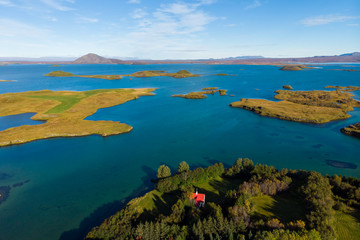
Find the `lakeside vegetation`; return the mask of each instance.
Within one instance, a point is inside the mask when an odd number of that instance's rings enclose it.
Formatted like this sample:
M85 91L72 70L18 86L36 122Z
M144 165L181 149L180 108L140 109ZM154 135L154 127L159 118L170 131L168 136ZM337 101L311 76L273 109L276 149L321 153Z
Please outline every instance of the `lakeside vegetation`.
M360 233L360 180L352 177L334 176L322 176L319 172L299 170L277 169L271 166L259 164L254 165L252 160L239 158L232 167L225 169L221 162L205 168L197 168L191 171L186 162L180 163L176 174L171 175L171 169L165 165L159 167L156 188L143 196L132 200L120 211L106 220L99 226L94 228L87 234L86 239L142 239L146 240L155 239L252 239L256 240L271 239L280 239L291 240L295 239L312 240L323 239L332 240L338 237L345 240L359 239ZM207 196L204 208L197 208L191 198L196 189Z
M72 73L59 70L58 71L54 71L47 74L45 74L45 76L56 77L77 77L92 78L96 78L110 80L116 80L121 79L125 76L130 77L136 77L143 78L159 76L166 76L176 78L178 78L199 77L200 75L190 73L189 71L185 70L181 70L175 73L168 73L165 71L159 71L153 70L136 72L132 74L128 75L75 75Z
M229 106L241 108L252 111L263 116L272 117L292 121L312 123L324 123L336 120L345 119L349 118L350 116L347 112L352 111L354 107L360 107L360 102L352 98L353 94L349 92L350 90L340 91L341 90L331 91L321 91L317 90L309 91L299 91L277 90L274 98L283 101L272 101L261 99L241 99L241 101L231 103Z
M128 132L132 130L132 127L126 124L112 121L97 121L83 120L87 117L94 114L99 108L105 108L115 106L137 98L141 96L151 95L155 89L147 89L107 89L91 90L82 92L68 91L53 91L47 90L0 94L0 117L25 113L37 113L30 119L34 120L45 121L45 123L37 125L26 125L10 128L0 132L0 146L6 146L24 143L36 140L57 137L66 137L85 136L95 134L106 136Z

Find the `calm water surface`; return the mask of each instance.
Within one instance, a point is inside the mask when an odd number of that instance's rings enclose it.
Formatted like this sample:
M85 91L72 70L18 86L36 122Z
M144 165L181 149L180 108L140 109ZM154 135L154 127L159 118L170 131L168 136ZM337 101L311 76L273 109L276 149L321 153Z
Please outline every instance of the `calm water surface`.
M37 141L22 145L0 148L0 186L11 186L16 183L27 182L20 186L12 188L8 200L0 206L0 240L37 239L79 239L92 227L116 211L130 198L141 194L152 186L149 180L155 176L159 164L167 163L175 172L178 162L185 160L193 167L206 166L221 161L228 167L239 157L249 157L256 162L268 164L281 168L316 170L324 174L339 174L360 177L360 140L340 134L339 129L355 122L360 122L360 110L355 108L348 120L319 125L298 123L263 117L248 111L229 107L230 103L243 97L273 99L274 91L289 83L296 90L322 89L327 85L360 86L360 72L330 71L326 69L351 68L360 70L360 65L349 64L328 65L315 69L296 72L279 71L277 66L254 66L232 65L219 66L193 64L189 65L143 65L139 66L117 65L71 65L54 68L47 65L15 65L0 67L0 79L18 81L0 83L0 93L47 89L54 90L75 90L79 91L103 88L156 87L155 96L147 96L110 108L98 110L89 120L111 120L124 122L134 127L131 133L107 137L94 136L75 138L61 138ZM202 76L198 78L176 79L167 77L137 78L108 81L100 79L43 77L47 73L54 70L63 70L78 74L127 74L142 70L165 70L172 72L185 69ZM204 87L218 87L226 90L235 97L214 95L201 100L189 100L170 96L198 90ZM30 119L33 113L0 118L0 130L25 124L41 124ZM339 169L326 164L326 160L351 162L357 165L358 169ZM214 76L218 73L227 73L235 76ZM360 100L360 90L354 96Z

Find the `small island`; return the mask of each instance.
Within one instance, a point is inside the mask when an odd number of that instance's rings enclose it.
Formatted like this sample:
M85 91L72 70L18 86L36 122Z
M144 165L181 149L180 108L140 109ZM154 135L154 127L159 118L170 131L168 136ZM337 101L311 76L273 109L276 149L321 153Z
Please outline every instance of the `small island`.
M38 113L30 119L42 121L46 122L38 125L25 125L0 131L0 147L24 143L41 139L60 137L66 137L85 136L94 134L106 136L124 133L131 131L132 127L123 123L111 121L97 121L83 120L87 117L94 114L99 108L105 108L115 106L137 98L141 96L150 96L155 89L147 89L107 89L91 90L82 92L68 91L53 91L47 90L0 94L0 117L25 113Z
M360 138L360 123L354 123L356 124L352 124L349 126L341 129L340 131L344 134L358 138Z
M16 82L13 80L0 80L0 82Z
M289 90L293 90L293 87L290 85L284 85L283 88Z
M269 239L301 239L305 240L338 239L345 235L347 240L356 240L360 235L360 224L357 218L360 208L360 179L341 176L323 176L319 173L314 171L279 169L267 165L255 164L249 158L240 158L229 168L225 169L222 163L217 163L206 168L198 168L190 170L189 165L184 161L179 164L175 174L171 174L170 168L162 164L158 169L155 189L140 197L133 199L121 210L107 219L99 226L93 228L86 236L85 240L126 239L142 239L146 240L159 239L242 239L260 240ZM343 167L335 163L334 167Z
M286 65L280 68L280 70L285 71L300 71L306 68L309 68L304 65L296 65L290 64L292 65Z
M208 94L212 94L213 95L217 92L219 92L220 96L225 96L227 91L222 89L218 90L217 91L218 87L205 87L207 88L202 88L202 91L200 92L191 92L187 94L182 94L172 95L172 97L179 97L189 99L203 99L207 97L206 95Z
M79 77L90 78L94 78L110 80L115 80L122 79L122 75L75 75L71 73L59 70L60 71L54 71L47 74L45 74L45 76L56 77Z
M193 74L186 70L181 70L175 73L168 73L165 71L157 71L151 70L153 71L142 71L131 74L130 77L138 77L143 78L161 76L166 76L176 78L183 78L194 77L198 77L201 75L195 74Z
M352 86L327 86L324 88L335 89L336 89L340 91L359 91L360 89L360 87Z
M238 102L234 102L229 105L233 107L241 108L252 111L263 116L272 117L291 121L311 123L325 123L336 120L346 119L351 116L346 112L352 111L354 107L360 107L360 102L352 98L353 94L349 92L341 91L320 91L316 90L310 91L301 91L277 90L275 98L281 100L276 102L262 99L242 99Z

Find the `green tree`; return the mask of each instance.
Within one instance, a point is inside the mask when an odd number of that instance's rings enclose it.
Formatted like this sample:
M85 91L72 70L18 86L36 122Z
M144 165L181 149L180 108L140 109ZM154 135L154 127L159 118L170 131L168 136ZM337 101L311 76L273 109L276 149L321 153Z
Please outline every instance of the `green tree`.
M157 174L157 176L159 179L162 178L170 177L171 175L171 171L169 167L165 165L161 165L158 169Z
M189 171L189 169L190 169L188 164L184 161L182 161L178 166L177 172L180 173L187 171Z

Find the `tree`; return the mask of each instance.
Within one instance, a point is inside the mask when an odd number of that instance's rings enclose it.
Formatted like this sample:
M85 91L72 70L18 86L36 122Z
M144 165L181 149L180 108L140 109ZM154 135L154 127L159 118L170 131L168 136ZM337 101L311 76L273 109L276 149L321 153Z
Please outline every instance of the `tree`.
M188 164L184 161L182 161L178 166L177 172L180 173L187 171L189 171L189 169L190 169Z
M157 176L159 179L162 178L170 177L171 175L171 171L169 167L165 165L161 165L158 169L157 174Z

